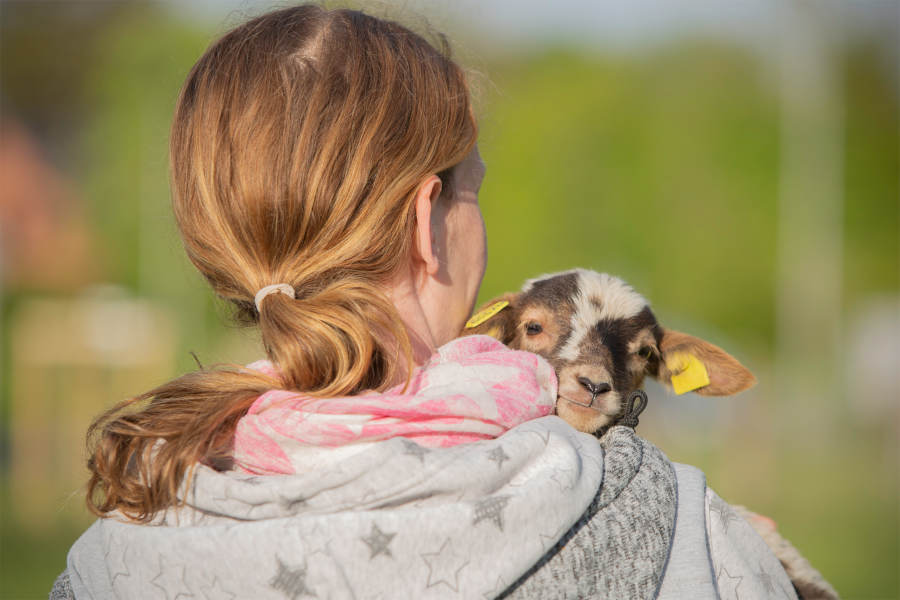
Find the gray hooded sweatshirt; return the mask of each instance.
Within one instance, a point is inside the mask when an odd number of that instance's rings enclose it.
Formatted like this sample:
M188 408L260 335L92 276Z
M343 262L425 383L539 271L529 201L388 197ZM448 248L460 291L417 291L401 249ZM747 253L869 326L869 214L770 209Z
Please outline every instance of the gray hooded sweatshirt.
M96 521L74 545L50 598L268 599L335 598L569 598L666 599L797 598L780 562L748 524L707 487L701 471L670 462L661 451L626 427L614 426L600 440L576 431L555 416L525 422L496 439L437 449L424 448L405 438L394 438L339 457L329 471L255 477L198 466L192 484L182 492L185 506L162 513L149 525L136 525L114 516Z

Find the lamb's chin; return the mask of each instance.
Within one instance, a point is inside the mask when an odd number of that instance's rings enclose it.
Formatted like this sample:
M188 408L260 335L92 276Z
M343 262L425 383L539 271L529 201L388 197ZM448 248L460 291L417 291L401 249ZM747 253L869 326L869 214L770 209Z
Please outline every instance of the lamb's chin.
M560 396L557 402L556 409L557 415L578 430L587 433L593 433L613 422L615 416L606 414L595 408L587 407Z

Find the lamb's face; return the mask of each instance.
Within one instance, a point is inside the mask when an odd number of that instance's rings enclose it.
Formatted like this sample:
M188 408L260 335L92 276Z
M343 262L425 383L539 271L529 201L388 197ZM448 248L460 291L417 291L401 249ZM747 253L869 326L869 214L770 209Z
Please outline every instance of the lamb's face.
M555 367L559 381L558 414L581 430L592 432L610 424L622 414L624 398L641 385L646 374L656 372L659 362L659 344L663 333L646 301L620 278L581 269L532 280L526 283L516 302L515 333L508 345L513 348L527 350L542 355Z
M700 395L721 396L735 394L755 384L754 376L735 359L719 347L696 337L659 326L645 299L623 281L611 275L579 269L528 280L520 293L505 295L486 304L494 307L498 301L505 300L508 306L498 311L492 310L464 330L462 334L488 334L500 340L511 348L530 351L545 357L555 368L559 382L557 414L578 429L592 434L613 423L622 415L624 399L641 385L646 375L651 375L665 385L678 385L675 392L694 391Z

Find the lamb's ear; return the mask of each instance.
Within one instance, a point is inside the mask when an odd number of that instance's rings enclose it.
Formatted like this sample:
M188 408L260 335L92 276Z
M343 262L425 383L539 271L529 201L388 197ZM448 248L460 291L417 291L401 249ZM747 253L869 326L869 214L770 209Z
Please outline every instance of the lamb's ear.
M516 321L517 311L516 306L519 294L509 293L489 301L478 308L460 333L460 336L480 334L490 336L508 345L515 339L516 331Z
M657 379L661 382L672 387L677 394L693 391L698 394L712 396L726 396L736 394L753 386L757 382L752 373L721 348L694 336L668 329L663 329L663 336L659 345L661 357Z

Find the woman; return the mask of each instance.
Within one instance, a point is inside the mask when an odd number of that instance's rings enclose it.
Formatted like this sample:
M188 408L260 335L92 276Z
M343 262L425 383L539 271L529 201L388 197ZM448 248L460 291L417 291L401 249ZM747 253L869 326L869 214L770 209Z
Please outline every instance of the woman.
M219 295L233 302L241 320L258 323L269 360L234 369L205 369L182 376L108 412L93 424L88 506L101 517L76 543L53 593L60 597L262 598L341 597L715 597L722 580L748 594L758 590L794 594L775 557L734 523L728 508L706 489L700 472L670 464L658 450L623 427L615 427L599 442L550 416L556 397L556 379L547 362L480 335L454 340L473 307L486 263L484 228L476 197L484 170L476 146L477 131L464 72L441 51L397 24L352 11L301 6L264 14L226 34L206 51L188 76L177 105L170 148L174 211L189 257ZM707 554L707 504L724 517L708 528L718 559ZM739 580L746 567L760 576Z

